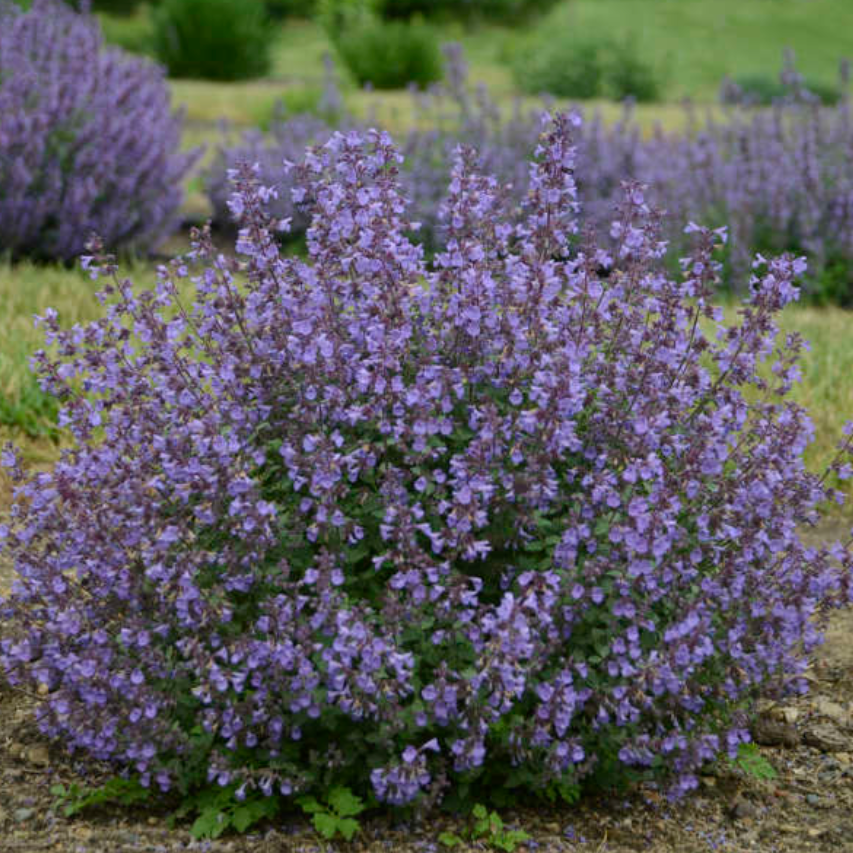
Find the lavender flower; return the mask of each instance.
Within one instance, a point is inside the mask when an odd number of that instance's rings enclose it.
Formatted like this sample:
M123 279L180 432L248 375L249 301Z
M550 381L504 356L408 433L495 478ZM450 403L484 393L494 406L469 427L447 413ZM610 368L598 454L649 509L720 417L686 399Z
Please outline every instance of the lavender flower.
M175 228L182 195L181 183L197 153L179 153L181 119L171 113L163 70L148 62L104 45L94 17L77 13L60 0L35 0L27 12L9 0L0 0L0 251L67 260L81 254L92 233L96 231L110 248L152 248Z

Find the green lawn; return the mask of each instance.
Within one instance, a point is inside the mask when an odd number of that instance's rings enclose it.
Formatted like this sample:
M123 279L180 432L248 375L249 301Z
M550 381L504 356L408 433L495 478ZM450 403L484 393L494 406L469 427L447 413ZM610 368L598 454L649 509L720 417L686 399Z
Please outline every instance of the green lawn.
M795 50L798 69L807 76L829 84L836 83L840 57L853 56L853 4L847 0L568 0L557 8L542 27L553 39L577 29L587 33L604 33L619 38L630 36L636 38L642 56L663 64L667 75L666 98L673 100L689 97L697 101L716 100L720 82L725 75L758 74L774 75L781 67L782 53L787 46Z

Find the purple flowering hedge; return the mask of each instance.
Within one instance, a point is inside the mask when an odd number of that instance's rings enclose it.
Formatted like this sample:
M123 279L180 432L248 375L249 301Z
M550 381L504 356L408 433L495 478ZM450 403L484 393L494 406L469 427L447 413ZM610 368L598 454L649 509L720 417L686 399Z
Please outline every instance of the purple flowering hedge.
M237 259L215 254L203 232L195 248L196 275L181 260L162 270L153 293L113 276L104 289L105 316L87 327L61 332L53 315L42 318L59 357L37 356L43 384L64 402L64 420L76 440L52 471L26 476L10 449L4 461L20 485L4 546L18 570L13 592L3 601L0 661L9 681L38 693L37 718L44 733L166 792L216 784L239 800L322 793L336 785L392 806L463 802L472 791L514 790L573 798L583 786L655 778L675 797L696 786L696 768L746 741L749 706L759 690L802 690L803 654L818 644L827 613L853 597L851 554L841 547L807 548L797 532L834 493L825 480L805 470L800 454L813 435L808 416L785 396L797 377L798 338L778 339L774 317L795 295L800 262L784 257L757 265L738 323L727 327L711 303L714 233L695 228L695 249L675 279L662 268L658 221L637 185L627 186L609 250L578 230L571 119L559 115L543 132L522 217L509 215L497 181L474 172L475 153L459 150L443 215L449 240L429 267L408 237L397 152L384 132L336 134L308 154L295 179L295 196L312 209L307 258L284 257L264 208L271 194L248 169L239 176L231 205L241 222ZM97 272L115 271L109 259L88 259ZM847 439L833 468L846 476Z
M98 233L110 248L150 248L175 228L182 195L181 183L196 155L179 152L181 120L171 112L169 94L162 70L149 62L104 46L95 18L77 12L58 0L35 0L27 12L10 0L0 0L0 252L69 261L81 253L93 231Z

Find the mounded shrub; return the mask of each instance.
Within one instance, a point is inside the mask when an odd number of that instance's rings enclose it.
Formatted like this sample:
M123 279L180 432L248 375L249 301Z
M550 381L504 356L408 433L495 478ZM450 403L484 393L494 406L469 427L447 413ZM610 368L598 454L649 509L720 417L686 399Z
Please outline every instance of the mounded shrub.
M153 12L154 27L153 42L155 52L172 77L209 79L227 81L256 78L265 75L271 67L270 49L275 30L270 26L263 0L163 0Z
M301 18L305 19L313 17L317 9L317 0L264 0L266 8L270 16L277 19L286 18Z
M565 39L552 35L548 37L539 37L520 50L513 64L513 70L516 81L522 91L532 94L549 94L554 96L584 99L591 99L603 96L607 57L610 45L608 40L594 37L574 36Z
M36 0L27 12L7 0L0 0L0 251L42 258L70 259L81 253L93 230L99 233L109 248L150 248L174 229L182 196L181 183L196 155L179 152L181 120L171 112L169 92L161 70L152 63L104 46L96 22L58 2Z
M557 0L465 0L461 2L450 0L376 0L377 10L385 19L409 19L413 17L438 18L445 20L460 18L467 21L493 21L501 23L527 23L533 18L546 12L556 4Z
M431 27L421 22L385 21L372 16L342 28L332 36L338 55L359 85L369 84L378 89L391 89L402 88L412 84L422 88L440 79L442 75L442 63L438 37Z
M659 100L661 92L661 82L659 72L641 56L634 41L630 38L620 41L598 34L573 33L566 35L555 35L545 27L542 32L522 42L516 49L513 64L514 76L520 88L527 93L584 99L605 97L620 101L628 98L644 102Z
M665 272L656 220L637 185L627 185L611 249L579 235L570 119L561 115L544 131L522 220L508 214L497 182L472 170L473 152L457 155L446 208L447 243L430 268L410 240L397 175L399 156L384 133L336 135L305 159L294 194L312 210L307 259L282 257L263 206L270 195L248 167L239 175L231 206L242 222L237 259L215 253L202 233L191 258L200 263L191 307L179 295L191 273L183 260L162 271L155 293L108 276L105 316L86 329L62 332L52 313L42 319L60 357L37 356L43 385L64 401L63 420L76 440L53 470L26 477L11 449L3 457L18 485L16 509L3 543L17 570L13 591L0 608L0 662L10 681L35 693L41 730L69 746L138 776L143 785L185 792L210 783L243 802L350 788L373 803L428 805L506 788L574 797L580 786L655 777L676 797L696 785L695 769L747 740L747 715L758 690L803 690L804 655L818 643L828 611L853 599L851 553L842 547L807 548L798 532L833 491L800 460L812 433L808 416L785 396L796 378L797 338L778 339L774 316L793 298L801 263L786 256L757 266L738 325L726 327L710 300L715 234L695 227L696 247L676 279ZM114 270L98 253L84 261L95 273ZM847 477L848 438L833 469ZM718 336L705 337L702 318L721 324Z
M654 102L661 98L661 80L658 71L640 55L636 42L629 38L615 45L611 51L605 71L605 92L613 99L619 101L630 99L639 102Z

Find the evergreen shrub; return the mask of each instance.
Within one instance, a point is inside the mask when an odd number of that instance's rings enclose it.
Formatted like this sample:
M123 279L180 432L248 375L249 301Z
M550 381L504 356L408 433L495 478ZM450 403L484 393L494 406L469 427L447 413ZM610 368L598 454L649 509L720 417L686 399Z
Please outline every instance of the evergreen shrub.
M153 12L154 25L153 40L155 53L173 77L232 81L264 76L271 67L270 49L275 30L270 26L264 0L163 0Z
M26 475L11 448L2 457L18 488L11 522L0 534L17 571L13 589L0 606L0 663L9 681L37 696L37 719L44 733L159 790L189 791L208 785L266 815L271 798L298 796L306 809L353 814L341 791L394 806L466 803L478 791L514 790L573 799L582 786L656 779L675 797L695 788L697 768L748 740L747 715L758 692L804 690L805 655L819 643L828 613L853 599L853 556L842 546L811 548L799 536L834 490L801 463L813 430L806 412L786 397L797 376L798 337L779 338L774 318L794 298L802 262L787 256L755 262L748 299L732 326L712 304L715 233L690 225L696 245L676 278L666 274L657 218L637 184L628 184L607 242L579 233L572 123L559 115L543 130L521 218L507 207L498 181L475 171L476 153L459 149L443 211L447 242L429 266L411 241L398 178L399 155L384 132L335 134L303 159L292 194L311 211L307 258L283 257L265 207L273 194L248 166L238 172L231 207L241 224L236 257L216 253L202 232L191 256L162 269L155 291L141 292L96 250L83 263L106 277L103 317L87 327L62 332L53 313L41 318L57 356L37 355L42 384L63 402L62 420L75 440L52 471ZM833 471L849 477L850 438L843 439Z
M332 37L337 51L344 64L359 85L370 85L378 89L396 89L413 85L423 88L442 77L442 61L438 38L434 30L423 22L386 21L371 16L342 28Z
M460 19L471 22L492 22L508 24L523 24L548 11L556 4L557 0L461 0L382 0L377 0L377 10L385 19L410 19L414 17L439 18L443 20Z
M104 46L96 21L52 0L36 0L26 12L8 0L0 0L0 250L19 256L68 260L80 254L93 231L98 232L110 249L152 247L175 228L182 195L181 181L197 155L179 152L182 119L171 112L169 91L161 69L147 61Z

